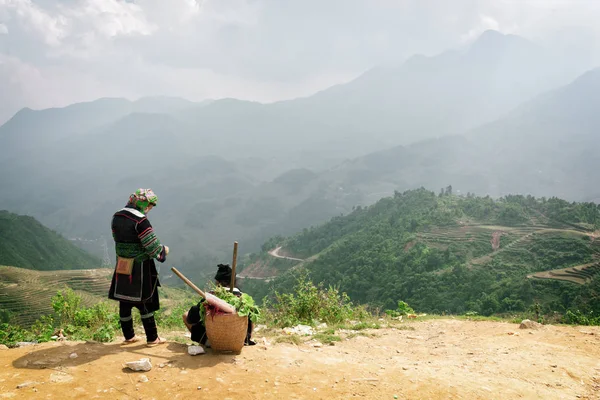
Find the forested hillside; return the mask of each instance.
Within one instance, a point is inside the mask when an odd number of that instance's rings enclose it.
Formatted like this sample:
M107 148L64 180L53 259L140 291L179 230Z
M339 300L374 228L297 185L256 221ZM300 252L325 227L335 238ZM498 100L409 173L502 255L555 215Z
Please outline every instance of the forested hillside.
M285 289L291 285L297 272L306 268L314 282L338 286L354 300L383 308L394 308L399 300L406 301L418 311L460 313L471 311L487 314L526 310L537 302L547 310L563 312L568 308L600 311L600 302L595 293L600 287L598 280L592 279L597 272L600 243L595 237L600 224L600 207L592 203L570 203L557 198L539 199L529 196L507 196L496 201L489 197L455 196L449 186L438 194L422 189L398 193L367 208L358 207L348 215L335 217L325 224L307 229L288 239L273 238L262 249L281 246L285 255L308 260L295 263L268 285L272 289ZM270 268L263 254L253 255L248 272L261 263L263 271ZM281 261L277 260L279 267L270 269L281 271ZM257 284L254 280L250 285L254 289Z
M32 217L19 215L0 210L0 265L5 265L38 270L56 270L94 268L100 267L101 261L77 247L55 232L45 227Z

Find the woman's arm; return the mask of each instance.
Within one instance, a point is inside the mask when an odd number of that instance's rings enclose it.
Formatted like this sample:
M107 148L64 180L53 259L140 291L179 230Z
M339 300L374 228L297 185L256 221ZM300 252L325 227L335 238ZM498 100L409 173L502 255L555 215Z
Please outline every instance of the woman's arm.
M137 224L137 228L138 236L145 250L149 257L154 258L161 262L165 262L168 251L167 247L162 245L159 240L154 231L148 219L144 219Z

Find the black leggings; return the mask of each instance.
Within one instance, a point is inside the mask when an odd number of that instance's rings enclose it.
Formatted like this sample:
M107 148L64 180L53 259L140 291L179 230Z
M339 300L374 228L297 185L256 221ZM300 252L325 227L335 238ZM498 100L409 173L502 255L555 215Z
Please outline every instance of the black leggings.
M123 334L127 341L135 336L132 313L132 308L135 307L139 310L146 336L148 342L154 342L158 337L157 328L153 312L148 311L145 304L135 304L124 302L120 302L119 312L120 316L120 322Z

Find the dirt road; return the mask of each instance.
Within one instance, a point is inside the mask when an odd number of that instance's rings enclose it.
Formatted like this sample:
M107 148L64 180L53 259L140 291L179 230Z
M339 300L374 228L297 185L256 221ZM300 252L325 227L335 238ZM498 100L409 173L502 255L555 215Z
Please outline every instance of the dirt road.
M278 258L291 260L296 261L305 261L305 260L297 258L285 256L280 255L279 252L282 248L282 246L280 246L268 252L268 254L274 257Z
M245 347L240 355L213 354L210 350L204 355L188 356L185 345L173 343L151 349L138 344L123 346L119 344L51 343L0 351L0 398L47 399L189 399L193 398L220 399L339 399L358 398L383 399L600 399L600 328L547 326L539 330L520 330L516 324L445 319L408 323L415 330L382 329L369 331L374 337L357 336L330 346L314 347L308 343L297 346L290 344L273 344ZM148 372L131 372L122 368L122 363L150 356L154 367ZM19 389L17 385L35 382Z

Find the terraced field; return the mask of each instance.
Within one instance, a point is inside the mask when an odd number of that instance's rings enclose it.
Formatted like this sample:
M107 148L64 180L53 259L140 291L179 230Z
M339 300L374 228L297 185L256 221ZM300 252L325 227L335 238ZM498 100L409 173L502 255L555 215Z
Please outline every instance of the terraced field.
M543 271L527 275L527 278L532 279L550 279L566 281L582 285L590 282L600 271L600 240L598 240L595 234L591 234L591 240L590 247L592 254L592 262L587 263L567 268L561 268ZM568 231L571 233L574 231Z
M487 225L465 225L458 227L448 227L435 229L430 232L423 232L418 235L418 240L425 242L428 246L446 250L451 246L464 246L467 252L468 266L472 268L484 266L496 257L501 257L502 261L531 266L536 262L536 252L532 250L542 241L546 241L546 245L555 241L559 243L566 238L578 239L587 236L591 240L587 248L591 256L591 261L567 268L560 268L529 274L528 278L561 280L581 284L588 283L600 270L600 241L596 237L596 232L575 229L571 226L559 226L555 223L547 225L535 218L534 225L519 227L511 227ZM568 264L568 260L561 260L558 251L556 263L563 266Z
M536 226L511 227L492 225L463 225L459 227L446 227L433 229L429 232L422 232L418 234L419 238L427 242L432 242L447 245L458 242L472 242L476 240L481 240L490 243L492 232L501 232L508 234L520 236L524 236L530 233L545 228Z
M89 306L107 298L112 269L73 270L51 271L37 271L12 267L0 266L0 308L14 314L15 322L23 326L29 326L42 315L52 313L51 299L59 290L69 288L81 295L84 305Z
M448 227L435 229L430 232L418 233L418 239L424 242L429 246L444 250L451 246L467 245L469 252L466 257L470 260L470 265L480 265L490 261L492 256L498 252L503 251L526 239L531 235L546 227L536 226L512 227L490 225L465 225L458 227Z
M600 272L600 262L595 262L593 263L587 264L575 267L540 272L528 275L527 278L547 279L562 280L582 285L591 281L596 274Z

